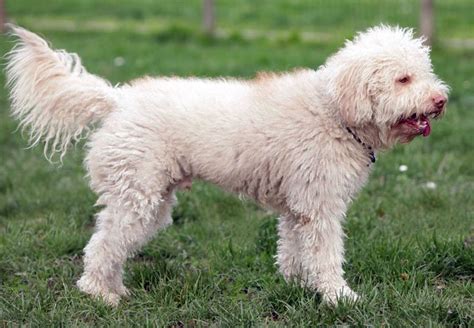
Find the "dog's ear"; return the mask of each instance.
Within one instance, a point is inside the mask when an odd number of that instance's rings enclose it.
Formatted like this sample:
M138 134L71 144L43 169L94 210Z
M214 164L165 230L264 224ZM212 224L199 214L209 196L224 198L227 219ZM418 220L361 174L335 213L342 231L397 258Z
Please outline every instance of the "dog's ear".
M345 61L345 63L337 67L335 74L332 75L328 84L330 92L339 110L343 122L349 126L359 126L363 125L371 120L373 112L369 89L369 82L371 77L368 73L366 67L362 61Z

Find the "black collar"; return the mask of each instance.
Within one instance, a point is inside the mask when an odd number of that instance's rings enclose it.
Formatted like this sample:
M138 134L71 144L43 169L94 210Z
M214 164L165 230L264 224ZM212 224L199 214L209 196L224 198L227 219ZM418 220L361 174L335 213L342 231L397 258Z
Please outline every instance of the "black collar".
M348 127L346 127L346 129L353 137L357 142L363 146L363 147L368 153L371 163L375 163L376 159L374 151L372 147L364 142ZM369 164L366 165L369 166Z

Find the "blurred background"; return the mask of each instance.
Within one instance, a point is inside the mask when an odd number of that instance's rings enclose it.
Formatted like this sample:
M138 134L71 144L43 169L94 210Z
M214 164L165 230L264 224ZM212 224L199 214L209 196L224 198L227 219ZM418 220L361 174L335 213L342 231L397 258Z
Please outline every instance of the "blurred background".
M79 52L87 61L90 52L101 55L91 60L92 66L99 65L97 72L116 82L143 74L156 75L170 74L211 76L228 75L252 76L257 70L285 70L300 66L316 67L323 63L326 57L340 47L345 39L350 38L357 32L380 23L391 24L414 28L418 35L424 35L437 52L455 52L467 57L474 57L474 0L337 0L265 0L261 1L247 0L234 1L230 0L164 0L50 0L46 1L26 0L0 0L0 22L11 21L54 39L68 38L68 49ZM474 90L470 76L460 84L463 89ZM101 49L94 52L94 46ZM455 88L454 95L460 90Z
M382 23L411 27L428 37L431 44L434 70L451 88L447 114L433 125L433 131L429 138L417 138L411 143L380 154L369 182L350 209L345 227L348 236L346 274L348 281L365 298L355 306L326 309L312 293L284 283L277 273L273 257L276 247L276 216L247 201L238 199L202 182L195 183L191 192L178 194L180 202L173 214L175 224L149 243L127 266L125 281L134 296L117 310L110 309L80 294L74 285L82 269L82 250L93 231L96 196L90 191L82 163L84 155L81 145L69 151L61 167L45 161L41 147L26 150L27 142L9 115L9 103L6 89L0 90L0 324L48 326L106 325L113 326L156 324L169 327L220 326L267 326L353 325L358 326L473 326L474 233L474 0L468 0L167 0L0 0L0 23L8 20L42 35L57 48L79 53L87 70L119 84L143 75L226 76L250 78L262 70L283 71L298 67L317 67L358 31ZM0 53L5 54L12 48L12 41L3 36L0 40ZM1 73L0 82L4 86L5 77Z
M236 1L228 0L178 0L174 1L138 0L51 0L45 1L23 0L0 0L0 23L9 20L29 27L34 30L47 31L87 33L100 32L104 33L118 32L131 34L155 36L156 40L172 40L185 42L190 39L204 37L220 41L231 40L242 40L249 41L263 39L281 43L297 42L323 44L338 44L358 31L379 23L395 24L415 28L436 46L446 46L460 48L474 48L474 31L473 22L474 2L470 0L356 0L293 0L265 0L261 1L245 0Z
M155 33L174 27L211 34L223 38L235 35L250 38L255 38L262 35L284 38L293 33L305 40L325 40L351 36L356 31L381 22L414 27L423 26L424 32L430 35L435 31L437 39L449 41L473 38L472 15L474 3L469 0L340 0L336 1L326 0L265 0L261 1L243 0L238 1L226 0L190 0L186 1L126 0L76 0L22 1L2 0L4 14L11 19L46 29L60 29L74 31L107 30L128 30L144 33Z

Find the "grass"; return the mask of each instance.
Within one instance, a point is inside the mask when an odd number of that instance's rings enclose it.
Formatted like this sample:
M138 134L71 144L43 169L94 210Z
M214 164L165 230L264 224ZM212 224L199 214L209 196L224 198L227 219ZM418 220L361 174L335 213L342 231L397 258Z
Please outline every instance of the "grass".
M251 202L240 200L204 183L196 183L191 192L179 194L180 202L174 213L175 225L160 234L127 264L125 281L134 294L115 310L78 292L74 285L82 270L82 250L92 232L95 196L88 188L82 165L83 152L80 146L68 154L62 167L52 166L44 159L41 149L24 150L26 143L9 117L6 91L0 91L0 325L67 326L103 325L108 326L325 326L329 325L380 326L473 326L474 224L474 141L471 134L474 129L474 81L473 50L435 46L432 56L436 72L453 88L446 118L434 124L433 135L380 155L370 180L349 211L346 224L347 250L346 276L352 287L364 297L360 303L332 308L322 303L315 293L284 283L274 264L276 241L276 216L265 212ZM299 1L290 7L285 1L261 2L256 12L248 1L238 6L229 1L219 1L222 25L227 26L248 26L265 30L290 28L296 32L288 37L248 39L235 32L228 38L211 40L197 33L199 4L195 1L184 7L182 3L121 0L119 5L112 5L110 1L25 1L7 1L9 13L17 22L44 34L57 47L80 53L88 70L106 77L115 83L145 74L155 75L252 76L257 70L285 70L297 66L317 67L341 45L343 36L352 34L355 26L373 23L367 17L379 8L369 1L348 21L342 6L330 5L320 26L338 30L330 40L304 42L297 33L311 28L313 13L309 1ZM80 28L64 31L51 24L43 29L37 23L43 17L78 21L111 19L116 20L152 21L155 16L165 16L172 24L143 34L130 27L107 31ZM437 22L449 21L452 37L467 36L472 29L472 17L468 1L447 2ZM385 19L409 24L412 14L404 15L394 1L385 1L393 9ZM5 39L1 39L0 48L4 54L12 45ZM114 66L114 58L119 56L125 59L124 66ZM471 20L449 20L458 14ZM435 182L436 189L426 188L427 182ZM405 173L398 170L402 163L409 168Z

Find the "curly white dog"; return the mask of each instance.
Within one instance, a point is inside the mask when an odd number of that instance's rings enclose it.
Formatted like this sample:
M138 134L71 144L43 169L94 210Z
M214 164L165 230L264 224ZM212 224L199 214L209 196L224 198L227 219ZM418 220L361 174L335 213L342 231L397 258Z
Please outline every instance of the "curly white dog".
M298 278L306 286L320 292L326 300L335 303L341 297L354 300L358 296L349 288L343 277L343 231L341 227L348 205L367 180L376 151L389 148L397 142L408 142L418 135L430 135L430 119L444 113L448 87L433 74L428 50L411 30L381 25L359 34L316 70L304 69L282 74L260 74L254 80L181 78L171 77L138 79L120 87L113 87L106 81L87 72L76 54L52 50L42 38L22 28L11 26L12 32L18 39L18 45L8 54L7 75L11 96L13 116L31 131L31 143L46 142L45 152L64 154L68 147L96 122L97 128L90 138L86 163L92 189L99 195L97 204L105 206L97 216L97 228L85 250L85 270L77 285L81 290L114 305L128 292L122 281L124 261L157 232L172 223L171 214L177 188L190 187L192 179L200 179L214 183L226 190L251 197L264 206L280 212L277 262L285 279Z

